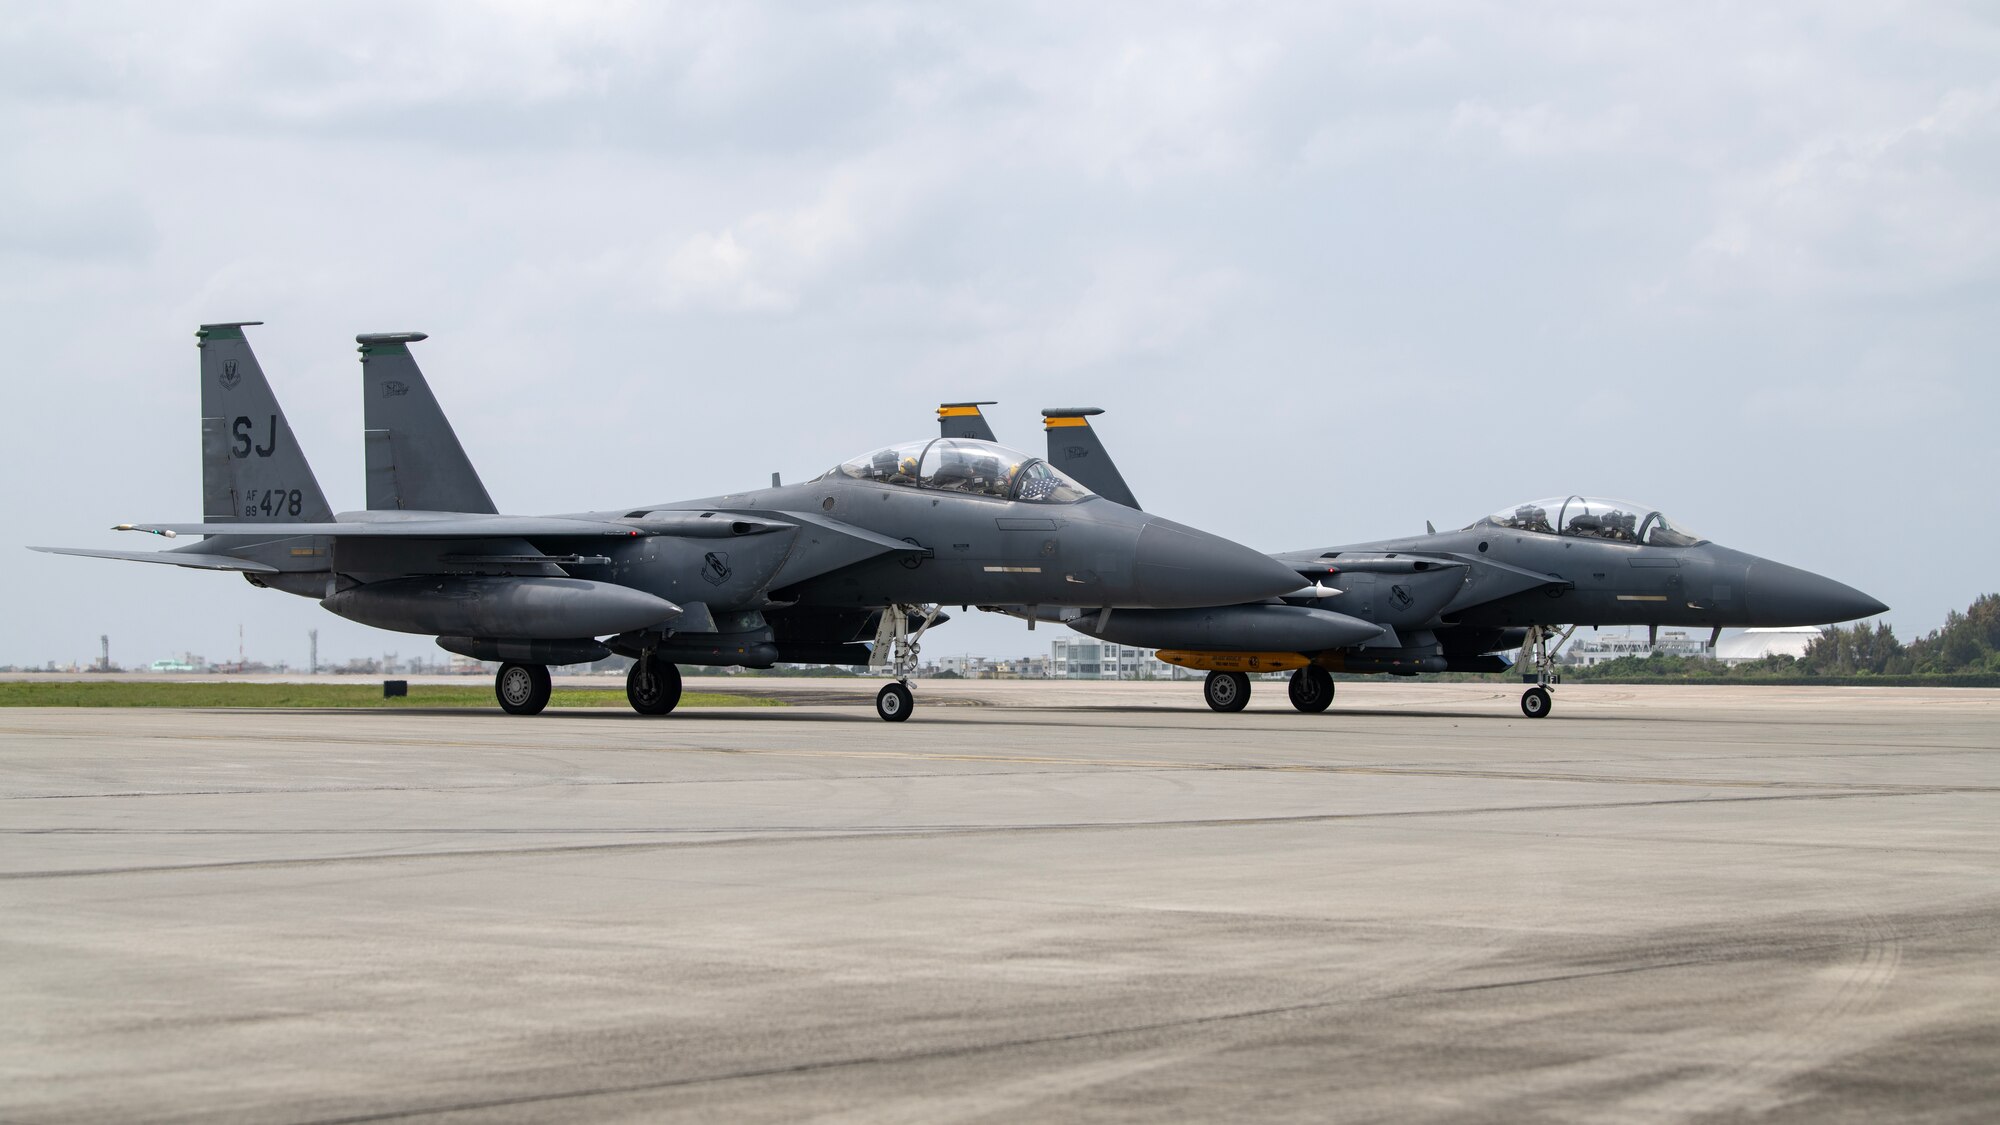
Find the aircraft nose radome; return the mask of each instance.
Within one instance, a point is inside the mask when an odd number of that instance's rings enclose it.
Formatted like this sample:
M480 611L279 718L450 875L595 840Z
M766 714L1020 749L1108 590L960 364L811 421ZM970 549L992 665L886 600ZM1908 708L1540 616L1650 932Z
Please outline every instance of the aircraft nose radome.
M1887 611L1889 607L1855 588L1814 573L1760 558L1750 568L1746 601L1751 612L1760 625L1775 627L1831 624L1873 616Z
M1230 605L1278 596L1298 588L1302 581L1294 570L1241 544L1167 520L1153 519L1140 531L1135 550L1133 574L1136 591L1145 605L1158 608L1174 608Z

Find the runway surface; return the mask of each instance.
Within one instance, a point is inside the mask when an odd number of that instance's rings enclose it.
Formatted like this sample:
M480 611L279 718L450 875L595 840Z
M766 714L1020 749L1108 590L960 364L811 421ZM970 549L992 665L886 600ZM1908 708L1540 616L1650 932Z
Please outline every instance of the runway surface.
M1209 713L1194 684L919 684L916 718L898 727L874 719L869 682L755 681L807 704L645 718L606 709L511 719L494 712L0 710L0 1118L9 1121L1618 1121L2000 1120L2000 691L1564 686L1551 719L1525 720L1508 686L1344 683L1332 713L1300 716L1269 683L1241 716Z

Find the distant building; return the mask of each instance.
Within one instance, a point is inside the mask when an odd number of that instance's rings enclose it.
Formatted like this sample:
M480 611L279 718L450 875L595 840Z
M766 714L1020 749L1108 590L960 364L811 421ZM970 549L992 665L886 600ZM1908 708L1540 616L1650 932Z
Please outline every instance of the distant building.
M1730 665L1756 661L1772 655L1788 655L1798 659L1803 657L1809 644L1822 633L1820 627L1805 626L1801 627L1750 629L1722 638L1715 650L1715 658Z
M1176 679L1177 668L1157 659L1152 649L1120 645L1081 636L1054 639L1047 665L1047 678L1066 679Z
M1704 636L1692 636L1684 630L1668 629L1659 631L1657 642L1649 642L1646 633L1590 634L1568 646L1563 653L1562 662L1571 666L1588 667L1627 657L1650 657L1656 655L1671 655L1700 658L1712 655Z
M949 673L965 679L1040 679L1048 677L1048 659L1043 657L994 658L970 655L944 656L927 669L927 674L940 675Z

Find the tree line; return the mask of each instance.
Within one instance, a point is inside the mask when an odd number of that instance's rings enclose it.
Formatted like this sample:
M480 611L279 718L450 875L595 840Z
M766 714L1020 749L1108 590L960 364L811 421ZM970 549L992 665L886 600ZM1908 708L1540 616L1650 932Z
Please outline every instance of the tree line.
M2000 594L1982 594L1963 612L1951 611L1942 627L1906 643L1898 639L1886 621L1827 627L1810 642L1803 657L1780 654L1731 666L1710 658L1668 655L1624 657L1586 668L1564 669L1565 679L1731 679L1984 676L2000 676Z

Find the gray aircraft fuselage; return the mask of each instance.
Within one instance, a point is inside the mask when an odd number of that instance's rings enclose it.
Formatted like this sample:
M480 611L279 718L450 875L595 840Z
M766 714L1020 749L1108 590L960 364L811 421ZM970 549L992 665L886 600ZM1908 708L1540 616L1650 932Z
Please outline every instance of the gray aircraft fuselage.
M1759 628L1825 624L1874 615L1887 607L1857 590L1817 574L1706 541L1684 546L1660 546L1477 525L1461 530L1319 550L1283 552L1272 557L1305 571L1368 558L1427 557L1466 563L1462 585L1438 613L1438 625L1473 628L1569 625ZM1371 600L1351 607L1334 598L1328 606L1371 620L1396 616L1392 593L1369 591Z
M63 552L240 572L253 584L318 599L330 612L374 627L433 636L449 651L505 662L495 686L504 707L526 715L546 705L549 665L592 661L614 651L639 660L627 690L642 713L665 713L679 696L672 663L766 667L776 662L879 665L885 641L893 652L899 685L914 668L915 639L940 618L936 605L1002 601L1079 608L1173 608L1272 596L1298 587L1292 569L1247 547L1100 498L1039 459L984 440L939 438L877 449L802 483L629 509L549 516L499 515L408 351L420 332L362 335L368 511L333 515L244 336L242 322L201 328L203 522L119 526L166 536L203 535L201 542L158 553L59 548ZM877 698L884 719L907 717L910 693L901 685ZM655 690L660 675L674 678L666 695Z
M1622 501L1572 495L1524 504L1486 517L1461 530L1272 555L1318 587L1309 595L1203 609L1054 615L1087 636L1155 648L1170 662L1210 671L1209 704L1219 710L1239 710L1248 696L1247 672L1294 669L1293 703L1302 710L1323 710L1332 694L1331 671L1402 674L1451 671L1499 672L1508 666L1499 653L1519 647L1532 650L1537 686L1523 702L1531 718L1548 714L1547 683L1553 679L1552 632L1564 628L1638 625L1749 628L1831 624L1885 612L1883 603L1833 579L1722 546L1678 527L1660 511ZM1138 506L1089 420L1102 411L1086 407L1044 410L1050 462L1102 495ZM941 407L947 431L980 432L979 403Z

